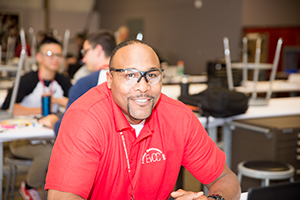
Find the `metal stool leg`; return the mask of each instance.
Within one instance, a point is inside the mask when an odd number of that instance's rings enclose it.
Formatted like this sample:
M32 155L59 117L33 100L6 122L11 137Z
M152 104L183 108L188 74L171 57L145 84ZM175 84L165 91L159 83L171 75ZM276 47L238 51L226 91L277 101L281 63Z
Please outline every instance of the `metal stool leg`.
M11 189L12 187L11 192L11 200L14 200L15 193L14 189L15 190L16 177L17 171L17 166L15 165L13 165L12 176L12 184Z
M10 185L12 173L13 168L10 164L9 169L9 173L7 177L6 186L5 191L4 200L7 200L9 196Z
M267 178L266 177L264 186L268 187L270 184L270 180L271 179Z
M238 175L239 182L241 185L242 179L242 173L239 172Z

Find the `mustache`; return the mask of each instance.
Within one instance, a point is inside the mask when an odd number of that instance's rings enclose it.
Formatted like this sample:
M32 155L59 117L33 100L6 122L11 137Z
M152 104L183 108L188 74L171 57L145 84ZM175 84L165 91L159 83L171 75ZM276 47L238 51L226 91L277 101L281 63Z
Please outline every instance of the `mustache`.
M128 97L128 99L141 98L147 98L154 99L154 97L150 95L146 94L141 94L137 95Z

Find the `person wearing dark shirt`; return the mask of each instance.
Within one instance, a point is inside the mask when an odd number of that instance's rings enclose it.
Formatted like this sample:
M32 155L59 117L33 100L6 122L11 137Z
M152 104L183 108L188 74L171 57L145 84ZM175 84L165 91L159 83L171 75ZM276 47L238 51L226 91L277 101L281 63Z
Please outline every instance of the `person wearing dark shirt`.
M53 38L48 37L43 40L39 46L36 58L39 64L39 68L37 72L30 72L21 77L19 89L17 95L17 97L13 112L15 116L20 115L24 115L41 114L42 96L51 96L51 103L52 101L51 111L55 114L58 110L59 106L66 106L68 101L68 91L72 85L69 79L60 74L57 73L61 64L62 58L62 47L60 43ZM9 147L14 156L20 157L28 159L32 159L32 163L30 167L25 181L22 182L20 188L20 193L24 199L41 199L37 189L43 185L45 178L51 153L53 145L51 141L29 140L18 140L11 143ZM12 89L10 89L6 98L2 106L4 110L8 109L10 100L12 95Z

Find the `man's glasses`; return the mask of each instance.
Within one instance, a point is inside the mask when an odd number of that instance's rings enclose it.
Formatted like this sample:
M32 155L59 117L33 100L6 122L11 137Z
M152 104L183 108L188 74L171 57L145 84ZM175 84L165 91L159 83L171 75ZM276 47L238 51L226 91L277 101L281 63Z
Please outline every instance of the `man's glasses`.
M81 49L80 52L83 57L87 54L89 50L93 49L95 47L91 47L87 49Z
M144 77L147 83L151 85L156 84L162 79L162 75L163 69L159 68L154 68L144 72L134 69L119 69L111 68L110 71L115 71L116 73L117 79L121 82L130 85L134 85L139 82L141 81L142 77Z
M54 53L50 51L45 52L47 53L43 53L41 52L42 55L50 58L57 58L61 59L63 56L63 54L61 53Z

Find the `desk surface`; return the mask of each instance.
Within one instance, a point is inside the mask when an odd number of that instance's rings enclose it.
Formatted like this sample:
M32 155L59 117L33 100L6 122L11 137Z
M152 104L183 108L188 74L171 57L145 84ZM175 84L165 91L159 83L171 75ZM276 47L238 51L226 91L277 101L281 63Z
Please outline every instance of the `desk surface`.
M241 194L240 200L247 200L248 194L248 192L245 192Z
M12 141L22 139L43 139L45 140L50 139L54 139L55 137L54 131L51 129L43 127L38 125L39 126L33 127L24 127L16 129L5 129L7 130L0 129L0 169L2 172L3 168L3 142ZM2 188L3 176L3 173L0 173L0 188ZM0 191L0 197L2 197L2 189Z
M300 82L294 82L282 80L275 80L272 85L272 92L291 92L300 91ZM247 93L252 93L254 85L254 82L252 81L247 81L246 86L243 86L235 87L235 90L240 92ZM265 92L269 89L270 83L269 81L259 81L257 84L256 90L258 93L261 92Z
M177 84L181 83L182 76L170 76L172 77L165 76L162 81L164 85L165 84ZM188 75L188 78L191 83L203 83L207 81L208 79L206 75Z
M248 110L243 114L234 116L229 118L230 120L245 119L255 118L270 117L282 116L293 115L299 115L300 113L300 97L288 97L284 98L271 98L267 106L249 106Z
M162 93L166 94L169 97L177 100L180 95L181 88L179 84L174 84L176 85L163 85L162 88ZM190 84L189 89L189 94L196 94L206 89L207 88L207 84L201 83L203 84Z
M208 126L213 127L222 126L225 122L229 122L233 120L246 119L256 118L273 117L281 116L298 115L300 114L300 97L289 97L285 98L271 98L267 106L249 106L248 110L244 114L236 115L231 117L225 118L219 118L209 117L209 122ZM205 125L207 121L205 117L198 117L198 118L202 124L203 125Z
M7 129L5 130L1 129L0 132L0 142L4 142L22 139L54 139L55 137L55 135L53 129L46 128L46 127L39 126L37 127L25 127L14 129Z
M273 82L272 89L273 93L278 92L295 92L300 91L300 82L293 82L281 80L276 80ZM162 88L162 93L163 93L172 98L177 99L180 95L180 85L176 84L174 85L163 85ZM191 94L195 94L201 92L207 88L207 84L201 83L199 84L190 84L189 89L189 93ZM251 93L253 90L253 82L247 82L247 83L246 87L241 86L239 87L235 87L236 90L240 92L247 93ZM257 92L265 92L267 91L269 86L269 82L267 81L259 81L257 84Z

